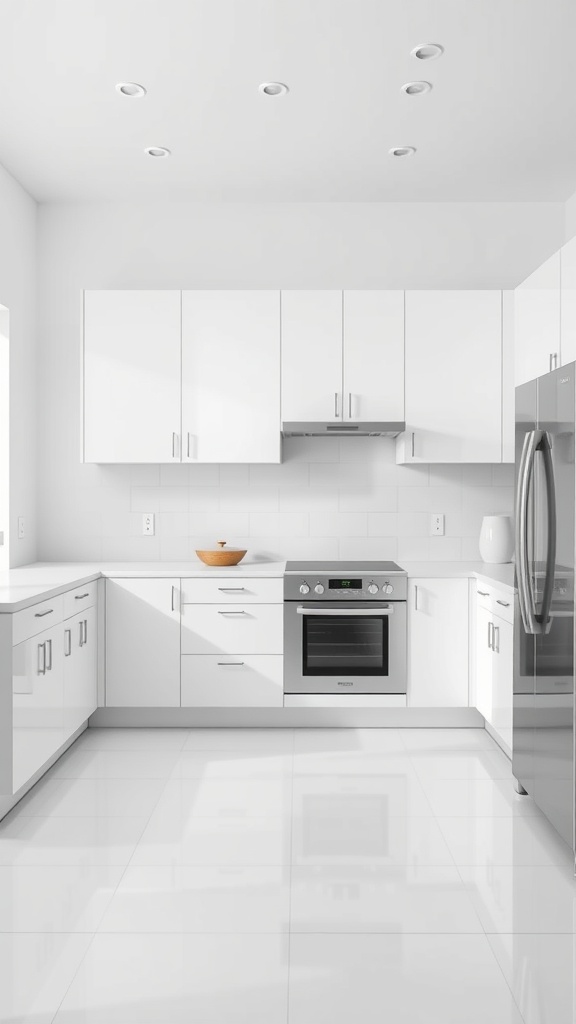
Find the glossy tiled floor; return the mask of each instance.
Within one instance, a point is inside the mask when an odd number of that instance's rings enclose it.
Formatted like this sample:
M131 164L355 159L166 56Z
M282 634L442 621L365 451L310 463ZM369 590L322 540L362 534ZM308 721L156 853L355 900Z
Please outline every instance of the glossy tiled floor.
M0 1021L12 1024L396 1024L572 1024L576 1019L576 891L571 854L528 799L514 794L509 763L483 730L90 730L0 826Z

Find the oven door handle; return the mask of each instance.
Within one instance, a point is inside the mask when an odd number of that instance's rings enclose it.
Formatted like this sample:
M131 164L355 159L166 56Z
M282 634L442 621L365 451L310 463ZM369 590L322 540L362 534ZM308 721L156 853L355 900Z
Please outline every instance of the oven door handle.
M347 616L369 617L380 616L388 616L393 614L394 610L393 606L382 606L369 609L360 609L356 608L350 609L341 608L329 609L307 608L299 605L296 609L297 614L303 615L320 616Z

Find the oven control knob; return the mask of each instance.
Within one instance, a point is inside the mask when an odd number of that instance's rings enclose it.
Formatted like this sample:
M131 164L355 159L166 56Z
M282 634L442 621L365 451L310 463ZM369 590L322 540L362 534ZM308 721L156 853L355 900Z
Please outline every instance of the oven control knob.
M303 582L300 586L299 590L302 595L306 595L309 593L310 589L309 585L305 582Z
M387 595L391 594L393 592L393 588L392 584L388 583L385 583L382 587L382 591Z
M373 583L370 583L367 588L369 593L371 594L375 594L377 593L379 588L378 588L377 584Z
M323 584L319 583L317 583L314 588L316 594L320 595L323 594L325 589Z

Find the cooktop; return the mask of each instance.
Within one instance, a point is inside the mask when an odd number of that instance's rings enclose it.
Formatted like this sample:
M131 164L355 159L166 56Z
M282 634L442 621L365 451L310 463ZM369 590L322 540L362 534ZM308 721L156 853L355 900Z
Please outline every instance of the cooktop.
M405 574L405 570L392 561L360 561L343 559L342 560L308 561L287 561L285 573L296 573L300 574L313 573L327 574L331 573L346 574L374 574L378 573L391 574Z

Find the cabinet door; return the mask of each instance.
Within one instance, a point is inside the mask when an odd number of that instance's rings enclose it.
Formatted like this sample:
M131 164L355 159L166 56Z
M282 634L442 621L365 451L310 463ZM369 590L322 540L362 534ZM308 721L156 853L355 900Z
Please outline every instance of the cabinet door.
M219 654L281 654L283 650L283 606L276 604L247 604L246 606L229 604L222 607L212 604L199 605L185 604L182 613L182 654L198 655Z
M181 397L181 297L178 291L120 291L88 291L84 293L84 340L83 363L84 385L83 461L88 462L117 463L163 463L180 460Z
M468 579L409 579L408 590L408 705L419 707L455 707L468 705Z
M493 616L491 612L477 603L476 610L475 678L476 698L476 707L489 723L493 725L494 720L493 709L493 683L494 661L491 645L492 639Z
M494 641L492 691L492 726L511 753L512 747L513 659L513 625L498 617L494 617Z
M561 250L561 338L560 342L561 364L565 364L576 360L576 237L568 242Z
M554 355L559 359L560 347L560 253L556 252L520 285L515 289L515 382L517 386L548 372L554 364Z
M388 420L404 421L404 291L361 291L345 291L343 295L344 353L343 407L345 420L376 421Z
M341 422L343 417L343 396L342 359L343 355L342 322L342 291L283 291L281 295L282 351L282 422Z
M108 579L106 583L106 705L114 707L174 707L180 704L180 579Z
M57 626L13 647L13 792L18 789L55 754L64 741L63 722L63 669L62 626Z
M502 456L502 296L500 291L423 291L406 293L406 432L397 448L397 460L401 462L448 463L500 463Z
M279 463L281 448L280 397L280 293L276 291L187 291L182 295L182 387L183 461L223 463Z
M66 738L82 725L97 708L97 651L96 608L89 608L63 623L64 703L64 732Z
M182 707L283 707L283 659L281 655L236 655L232 656L216 655L185 655L182 659Z

